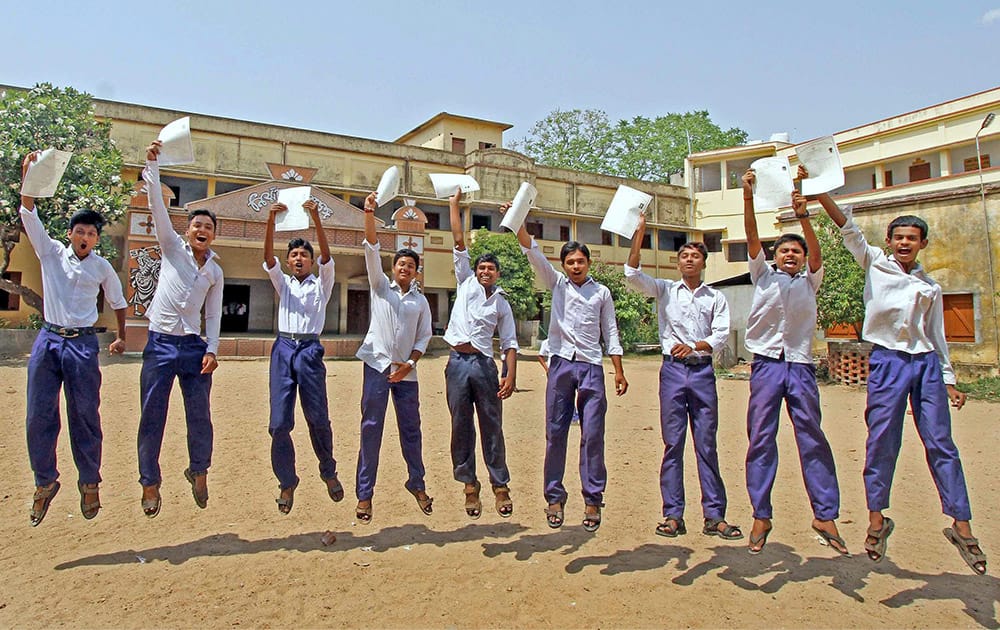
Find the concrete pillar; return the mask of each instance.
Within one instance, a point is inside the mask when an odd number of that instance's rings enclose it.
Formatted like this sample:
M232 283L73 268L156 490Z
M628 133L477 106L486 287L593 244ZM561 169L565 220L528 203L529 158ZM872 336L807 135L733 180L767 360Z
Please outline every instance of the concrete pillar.
M950 151L947 149L943 149L938 152L940 168L940 175L942 178L951 174L950 161Z
M344 335L347 331L348 303L348 278L344 277L338 284L340 288L339 293L339 303L338 334Z

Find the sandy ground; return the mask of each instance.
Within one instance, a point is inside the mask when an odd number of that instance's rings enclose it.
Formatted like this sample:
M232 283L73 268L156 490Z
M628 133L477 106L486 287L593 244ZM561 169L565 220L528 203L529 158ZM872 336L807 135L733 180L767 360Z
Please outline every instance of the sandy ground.
M24 443L25 368L19 360L0 365L0 497L0 565L0 626L163 627L806 627L998 627L1000 535L995 455L1000 449L1000 406L971 402L955 417L954 432L963 456L976 519L973 527L993 559L992 576L974 576L940 532L946 525L912 424L906 430L890 514L897 523L885 562L873 564L862 552L866 516L861 475L864 448L863 391L823 387L824 422L836 456L843 498L840 529L858 556L843 559L815 540L789 423L783 418L773 534L763 554L750 556L743 541L731 543L700 534L699 494L692 451L686 456L689 535L670 540L652 534L661 512L657 473L662 452L655 395L658 363L648 359L625 360L631 392L610 403L607 425L608 486L604 524L595 535L583 531L575 448L569 449L567 525L557 532L546 528L541 491L543 374L537 363L520 362L520 392L506 404L506 434L516 513L507 521L496 514L489 496L483 518L471 522L463 511L462 486L450 477L448 416L444 396L444 357L429 357L420 364L428 491L436 498L434 515L425 517L402 486L405 477L395 426L387 422L372 524L355 523L353 485L358 439L361 366L355 361L329 362L329 390L339 465L349 498L334 505L320 482L301 417L294 432L302 480L291 515L277 513L266 426L267 361L225 361L217 373L213 395L216 441L208 510L197 510L181 472L187 464L181 398L176 388L162 457L164 506L158 518L146 519L140 510L135 451L138 362L128 359L105 366L102 410L105 438L101 513L93 522L82 519L66 431L59 444L63 487L42 526L32 529L27 519L33 486ZM749 531L750 511L744 483L746 381L720 381L720 451L730 499L729 518ZM337 542L325 547L320 538L327 529L336 532Z

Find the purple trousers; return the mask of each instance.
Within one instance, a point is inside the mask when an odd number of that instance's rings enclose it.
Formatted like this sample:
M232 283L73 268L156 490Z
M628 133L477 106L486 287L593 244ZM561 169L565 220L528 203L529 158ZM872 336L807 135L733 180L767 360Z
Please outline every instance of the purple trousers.
M971 520L971 509L959 452L952 438L949 402L937 353L911 354L875 346L871 354L865 418L868 430L864 476L869 511L881 511L888 508L892 481L902 439L903 422L908 400L912 409L917 432L925 448L926 458L942 504L943 513L957 520Z
M295 470L295 450L290 434L294 426L296 394L300 394L302 410L307 424L313 450L318 460L320 476L324 480L336 477L336 462L333 456L333 436L328 411L328 402L326 384L326 369L323 362L324 348L318 340L297 341L279 336L272 346L269 383L270 395L270 416L268 429L272 438L271 449L272 467L282 489L294 487L300 481Z
M408 479L404 486L413 491L425 489L424 480L425 471L422 459L422 438L420 426L418 381L402 381L390 384L388 377L392 367L380 372L364 363L363 372L363 390L361 402L362 417L360 432L360 448L357 467L356 494L359 501L372 499L375 485L386 412L390 394L392 395L396 416L402 454L408 470Z
M755 519L771 519L773 515L771 495L778 464L777 434L781 404L784 400L794 431L804 483L816 519L823 521L834 520L839 517L840 494L832 452L821 426L821 411L814 365L806 363L796 363L755 354L752 365L747 423L749 443L746 461L746 482Z
M660 486L663 503L662 516L678 519L683 518L685 507L685 495L683 479L683 455L689 421L697 460L697 466L701 489L703 517L707 519L724 519L727 505L726 493L719 469L717 448L718 402L714 371L711 362L689 366L666 355L660 369L659 388L661 432L665 447L660 473Z
M26 431L28 452L36 486L46 486L59 477L56 462L56 448L60 427L59 393L61 387L65 394L71 450L81 484L99 483L103 436L99 411L101 376L99 365L99 345L96 335L90 334L68 339L43 328L34 341L28 365Z
M571 361L558 356L551 356L546 389L546 447L544 463L544 496L549 504L566 503L567 493L563 484L569 428L576 407L580 415L581 437L579 463L582 492L585 504L602 505L607 476L604 458L604 435L607 404L603 367L582 361Z

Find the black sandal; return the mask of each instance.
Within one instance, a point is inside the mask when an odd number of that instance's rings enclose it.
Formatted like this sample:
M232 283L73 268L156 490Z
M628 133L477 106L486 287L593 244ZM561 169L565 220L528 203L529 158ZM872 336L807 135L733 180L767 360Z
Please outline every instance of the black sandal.
M869 528L867 531L867 537L864 544L865 549L869 558L874 562L879 562L885 557L887 548L887 540L894 529L894 523L891 518L884 517L881 529L874 532ZM869 542L870 539L875 542Z
M664 521L656 526L655 531L656 534L664 537L673 538L687 533L686 526L683 518L666 517Z
M553 529L557 529L563 526L564 520L564 502L560 502L552 505L558 505L557 510L550 506L549 506L544 510L547 520L548 526Z
M705 519L703 531L703 534L709 536L717 536L726 540L741 540L744 536L739 526L730 524L723 519ZM717 528L721 524L725 524L724 529L720 530Z
M40 486L36 488L33 498L33 502L43 501L38 511L32 506L30 513L30 522L32 527L38 526L43 520L46 515L52 500L59 491L61 485L58 481L54 481L47 486Z

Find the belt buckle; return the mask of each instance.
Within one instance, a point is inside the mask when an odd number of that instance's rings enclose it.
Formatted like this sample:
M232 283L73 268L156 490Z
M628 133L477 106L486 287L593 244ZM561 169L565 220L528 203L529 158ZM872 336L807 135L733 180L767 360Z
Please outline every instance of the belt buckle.
M79 329L75 328L61 328L58 333L64 338L71 339L79 337L80 335Z

